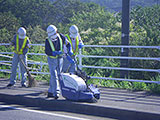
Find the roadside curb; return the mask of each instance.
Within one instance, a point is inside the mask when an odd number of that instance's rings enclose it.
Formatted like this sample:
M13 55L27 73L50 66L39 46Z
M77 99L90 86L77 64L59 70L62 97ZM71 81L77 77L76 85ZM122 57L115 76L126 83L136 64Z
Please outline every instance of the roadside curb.
M90 115L97 116L108 117L118 119L120 120L122 118L126 118L126 120L129 118L129 120L152 120L152 119L156 120L160 120L160 114L151 113L136 111L127 110L127 109L114 108L102 106L97 105L93 103L94 104L90 103L91 104L79 102L68 101L64 99L53 100L53 99L38 98L34 98L28 97L21 95L12 95L4 94L0 93L0 101L2 102L6 102L12 104L17 104L29 106L34 107L39 107L44 109L47 108L51 108L54 112L54 110L61 111L72 112L77 113Z

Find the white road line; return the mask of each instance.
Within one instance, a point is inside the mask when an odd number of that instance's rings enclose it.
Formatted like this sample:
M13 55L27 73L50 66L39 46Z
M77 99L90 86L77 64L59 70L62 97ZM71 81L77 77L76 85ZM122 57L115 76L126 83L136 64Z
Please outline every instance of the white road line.
M18 108L6 105L0 105L0 109L1 107L4 108L8 108L18 110L23 110L24 111L37 113L49 115L61 117L73 119L78 120L92 120L90 119L83 118L71 116L58 114L54 113L47 112L35 110L32 110L24 108Z

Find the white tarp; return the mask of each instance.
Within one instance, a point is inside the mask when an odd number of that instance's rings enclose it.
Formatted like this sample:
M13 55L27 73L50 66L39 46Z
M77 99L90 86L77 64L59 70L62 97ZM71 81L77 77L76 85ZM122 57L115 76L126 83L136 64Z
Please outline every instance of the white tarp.
M82 91L86 90L87 87L86 84L82 78L77 76L78 75L71 74L71 75L68 73L62 73L62 75L63 81L65 86L71 88L75 89L77 91Z

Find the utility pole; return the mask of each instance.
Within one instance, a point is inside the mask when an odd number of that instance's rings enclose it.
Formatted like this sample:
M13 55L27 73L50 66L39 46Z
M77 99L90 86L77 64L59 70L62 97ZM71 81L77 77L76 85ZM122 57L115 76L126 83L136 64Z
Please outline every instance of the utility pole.
M130 16L129 18L130 10L130 0L122 0L122 28L121 41L121 45L129 45L129 32ZM129 49L127 48L121 48L121 56L123 56L128 57L129 55ZM120 63L120 67L122 67L127 68L128 66L128 59L121 59ZM121 71L120 72L120 77L122 78L126 78L124 77L128 78L128 71L124 70L123 70Z
M157 0L157 6L159 4L159 0Z

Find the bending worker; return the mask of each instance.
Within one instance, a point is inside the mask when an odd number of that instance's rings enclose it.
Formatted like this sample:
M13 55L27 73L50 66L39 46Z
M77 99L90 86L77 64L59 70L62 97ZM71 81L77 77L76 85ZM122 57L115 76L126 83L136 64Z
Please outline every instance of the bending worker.
M48 96L46 97L51 97L57 99L58 99L60 93L60 89L59 85L58 76L60 73L62 69L63 63L63 51L64 47L69 49L72 54L73 54L73 53L70 47L72 46L69 43L69 42L63 34L57 32L57 28L53 25L49 25L47 29L48 38L46 39L45 44L45 52L47 55L50 74L51 75L50 78L50 86L48 90Z
M18 30L18 34L14 36L14 38L12 42L11 41L11 45L15 46L14 47L14 56L12 60L12 68L11 70L10 83L6 86L9 87L13 86L16 82L16 76L18 63L20 63L20 67L21 75L22 78L21 83L22 87L26 87L26 75L27 77L26 71L23 64L21 63L20 58L23 61L26 66L27 66L27 57L26 55L28 51L29 46L30 48L29 43L30 43L29 39L26 35L26 31L25 28L21 27Z
M83 41L82 41L79 33L78 28L76 25L72 25L69 29L69 36L67 33L66 36L69 41L70 42L73 53L73 55L70 55L73 60L77 59L76 58L77 53L78 55L79 49L80 49L84 46ZM61 70L65 73L67 73L67 72L75 74L76 69L76 65L72 63L68 60L66 59L68 58L64 57L63 69ZM74 63L76 63L75 61Z

